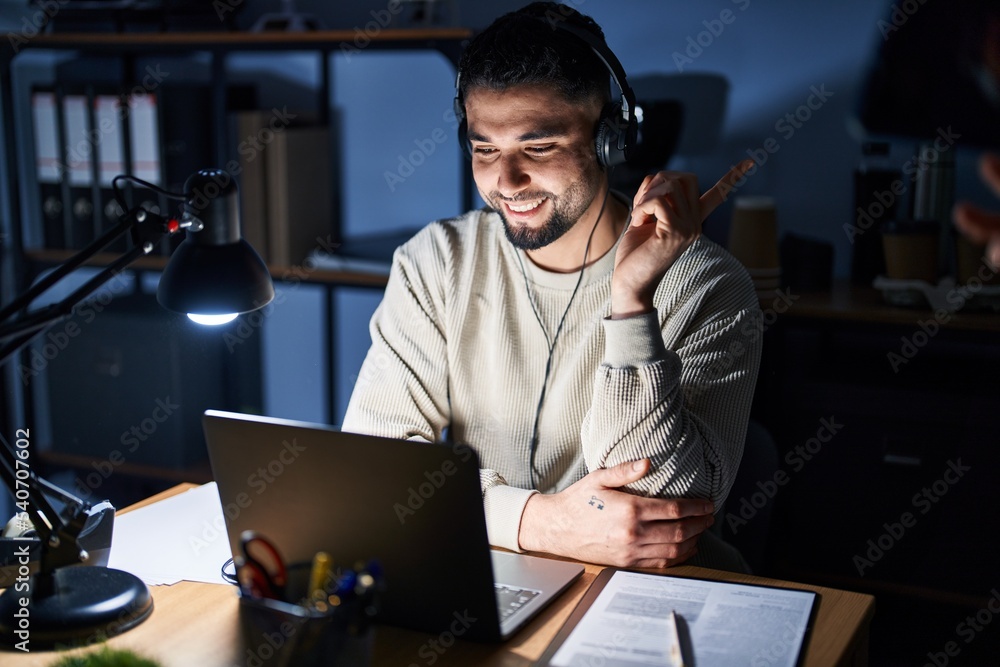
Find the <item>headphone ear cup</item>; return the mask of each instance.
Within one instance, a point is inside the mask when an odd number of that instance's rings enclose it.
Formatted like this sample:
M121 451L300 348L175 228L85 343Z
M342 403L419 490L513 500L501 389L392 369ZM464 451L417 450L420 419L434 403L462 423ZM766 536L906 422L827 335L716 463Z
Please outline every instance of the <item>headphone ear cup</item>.
M595 136L595 149L599 166L604 169L623 163L626 158L624 150L620 146L622 133L618 119L620 115L619 105L610 103L605 106L602 112Z
M609 145L607 141L607 131L608 127L603 116L598 123L595 138L595 151L598 164L602 169L608 168L608 159L607 150Z
M458 128L458 139L462 150L466 157L470 159L472 158L471 146L468 139L467 122L462 115Z
M468 138L468 125L462 101L460 96L456 95L453 102L455 117L459 121L457 129L459 144L466 157L471 159L472 155L471 147Z

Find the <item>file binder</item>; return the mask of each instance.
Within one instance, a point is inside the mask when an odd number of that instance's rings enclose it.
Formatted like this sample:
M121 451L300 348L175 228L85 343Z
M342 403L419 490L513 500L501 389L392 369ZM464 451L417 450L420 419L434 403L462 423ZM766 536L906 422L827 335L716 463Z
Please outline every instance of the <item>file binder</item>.
M270 262L267 225L267 196L266 149L257 139L267 127L271 116L270 112L255 110L235 112L234 119L236 134L233 149L238 155L240 204L243 236L257 251L265 262Z
M123 212L113 195L112 182L115 176L126 172L123 131L123 105L120 95L111 93L100 93L94 96L94 126L100 137L97 154L98 170L99 202L95 217L95 234L106 232L118 223Z
M69 186L69 226L66 231L65 246L69 248L81 248L93 239L94 219L94 204L93 191L94 183L95 137L91 131L90 112L90 103L86 94L71 93L63 96L63 120L65 124L65 143L63 147L63 157L66 168L66 175Z
M31 93L31 101L35 155L35 170L38 189L38 199L42 233L41 243L48 248L66 248L62 186L63 177L60 154L58 101L54 91L36 90Z
M125 124L129 138L128 153L130 173L138 178L158 186L163 187L162 158L158 95L153 93L133 93L127 97L127 120ZM161 208L159 197L148 190L141 188L128 188L134 195L129 202L132 207L139 206L153 212L160 212Z
M128 98L131 163L132 176L162 187L162 177L158 101L157 95L152 93L133 94Z
M325 127L289 127L274 133L274 139L263 151L266 160L267 182L268 248L270 262L287 267L304 261L329 236L331 225L331 204L328 192L330 187L331 171L329 148L329 130Z

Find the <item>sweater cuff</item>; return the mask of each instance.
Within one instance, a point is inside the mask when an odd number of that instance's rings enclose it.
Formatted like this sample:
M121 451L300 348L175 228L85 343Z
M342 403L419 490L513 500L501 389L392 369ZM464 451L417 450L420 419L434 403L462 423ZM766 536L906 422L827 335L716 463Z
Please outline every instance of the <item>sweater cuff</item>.
M658 320L658 313L654 311L621 319L604 318L605 339L605 351L603 364L613 368L640 367L647 366L662 360L667 356Z
M529 498L538 491L518 488L505 485L499 485L488 488L485 492L483 499L487 531L490 544L510 550L521 552L518 539L521 517L525 506Z

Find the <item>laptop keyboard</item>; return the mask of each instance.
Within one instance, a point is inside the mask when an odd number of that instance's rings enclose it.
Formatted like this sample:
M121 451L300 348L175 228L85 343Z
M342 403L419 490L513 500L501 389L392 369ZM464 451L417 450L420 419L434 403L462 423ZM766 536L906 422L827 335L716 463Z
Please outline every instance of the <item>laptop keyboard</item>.
M499 617L502 622L522 608L529 602L540 595L540 591L531 589L522 589L503 585L495 582L495 590Z

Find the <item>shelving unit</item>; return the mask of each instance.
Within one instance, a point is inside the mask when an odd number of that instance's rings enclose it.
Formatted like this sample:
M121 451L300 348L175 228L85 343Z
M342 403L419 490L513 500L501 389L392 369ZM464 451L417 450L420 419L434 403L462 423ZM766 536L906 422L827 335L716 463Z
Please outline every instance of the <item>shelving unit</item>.
M1000 503L1000 493L991 476L1000 464L997 448L996 406L1000 404L995 372L1000 368L1000 314L960 311L927 336L919 324L934 320L931 310L886 306L877 290L838 284L831 293L801 295L764 335L765 346L755 402L756 418L767 426L778 444L779 468L787 473L787 481L776 493L769 548L772 575L838 586L944 610L946 617L981 608L993 584L994 560L987 546L997 524L990 509ZM924 344L904 364L894 367L887 356L915 337ZM837 432L817 435L825 419ZM908 512L913 521L900 519Z
M210 60L211 79L214 83L212 106L214 112L211 121L217 164L224 164L229 154L225 100L227 76L225 62L227 56L234 53L270 51L315 53L319 59L321 75L317 93L318 123L329 123L330 93L333 84L329 56L344 49L369 50L429 49L438 51L456 66L464 44L473 35L470 30L458 28L436 29L386 29L370 37L370 42L360 49L355 45L356 33L343 30L290 33L195 32L191 33L132 33L114 34L70 33L42 34L31 39L16 52L10 44L0 45L0 94L4 119L14 119L11 67L18 55L25 50L75 51L95 55L111 55L122 59L124 76L134 76L129 65L141 55L207 53ZM6 165L17 165L17 133L11 121L5 124ZM9 200L14 221L19 220L19 189L15 169L7 169ZM471 208L473 199L471 172L463 163L462 176L463 209ZM8 232L16 255L22 251L20 224L11 224ZM340 204L336 188L331 188L335 225L339 223ZM340 240L339 228L331 229L334 241ZM338 173L333 173L333 181L338 182ZM123 85L127 88L130 82L124 80Z
M3 302L22 291L37 271L61 262L73 253L48 249L25 251L23 232L22 197L35 195L25 190L18 177L18 145L28 136L14 127L16 94L11 75L16 59L27 49L113 57L120 60L124 88L136 77L136 60L145 56L164 55L207 54L212 85L211 126L217 164L225 164L230 142L225 104L228 56L238 53L280 52L303 52L317 55L320 75L316 91L317 122L329 124L332 86L331 55L343 51L436 50L455 66L471 30L459 28L434 29L386 29L369 36L368 44L358 45L355 31L335 30L297 33L195 32L159 33L58 33L37 35L15 49L8 42L0 45L0 108L4 122L4 158L8 210L2 213L2 270ZM315 269L303 281L322 286L325 291L322 338L331 355L336 347L332 308L334 290L344 286L382 289L387 279L383 276L358 272ZM4 423L20 423L31 414L30 400L24 406L12 396L18 389L10 364L4 379ZM334 215L330 231L334 241L340 240L340 175L334 171L330 190ZM335 365L332 358L326 369L326 388L331 419L337 406ZM462 207L471 209L473 200L471 170L463 159L461 173ZM166 265L166 258L147 257L132 265L138 271L159 271ZM271 266L272 275L278 281L291 267ZM112 255L99 255L92 261L97 266L111 261ZM331 151L336 139L331 132Z

